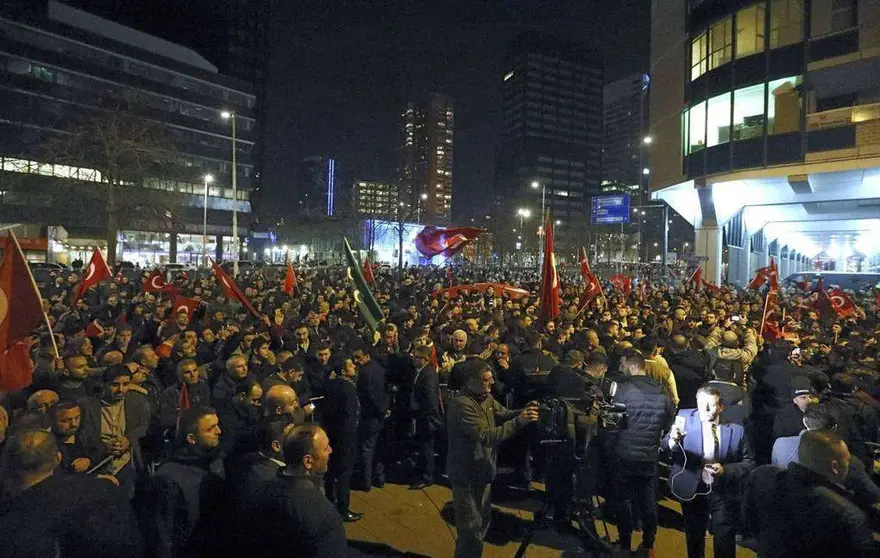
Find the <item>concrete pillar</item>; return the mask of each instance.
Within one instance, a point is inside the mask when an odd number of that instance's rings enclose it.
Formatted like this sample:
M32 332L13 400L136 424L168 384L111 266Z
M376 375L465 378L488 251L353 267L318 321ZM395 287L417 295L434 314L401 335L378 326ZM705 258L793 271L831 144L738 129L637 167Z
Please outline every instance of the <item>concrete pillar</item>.
M694 253L700 260L700 264L702 267L702 274L704 278L719 285L721 281L722 261L722 227L717 227L707 226L695 229Z
M728 275L728 282L732 283L741 288L745 287L751 279L752 270L751 245L751 236L746 230L744 234L743 248L728 247L729 264Z
M789 275L790 271L789 258L790 254L786 253L786 255L780 258L779 267L779 280L781 280ZM780 254L783 254L783 249L780 249Z
M169 238L169 263L177 263L178 242L177 233L171 232Z
M223 249L224 251L223 243L223 239L222 235L217 235L215 238L216 242L215 255L215 261L219 263L223 262Z

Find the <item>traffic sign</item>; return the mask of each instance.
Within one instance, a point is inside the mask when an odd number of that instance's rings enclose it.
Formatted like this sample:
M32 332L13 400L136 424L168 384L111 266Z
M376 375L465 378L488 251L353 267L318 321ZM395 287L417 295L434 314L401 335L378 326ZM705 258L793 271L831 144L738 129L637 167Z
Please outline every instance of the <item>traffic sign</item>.
M618 195L594 196L592 199L592 205L591 218L592 224L625 224L630 222L630 197L627 193Z

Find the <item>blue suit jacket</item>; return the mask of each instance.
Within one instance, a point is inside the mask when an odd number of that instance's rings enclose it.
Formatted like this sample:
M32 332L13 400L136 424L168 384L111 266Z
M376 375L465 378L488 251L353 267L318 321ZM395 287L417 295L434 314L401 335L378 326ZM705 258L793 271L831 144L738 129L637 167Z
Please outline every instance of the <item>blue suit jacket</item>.
M779 467L783 469L787 468L789 463L794 462L798 462L798 450L800 441L803 431L796 436L780 437L774 443L772 450L771 464Z
M681 443L684 453L678 446L669 451L669 435L664 438L663 447L672 454L672 461L669 484L674 496L681 498L692 498L696 492L708 492L708 487L702 482L701 473L704 465L702 427L697 409L685 409L679 411L677 415L686 418L685 435ZM721 423L719 427L719 461L724 467L724 473L716 478L713 484L713 492L726 492L735 493L737 481L746 475L755 467L754 456L745 436L743 425Z

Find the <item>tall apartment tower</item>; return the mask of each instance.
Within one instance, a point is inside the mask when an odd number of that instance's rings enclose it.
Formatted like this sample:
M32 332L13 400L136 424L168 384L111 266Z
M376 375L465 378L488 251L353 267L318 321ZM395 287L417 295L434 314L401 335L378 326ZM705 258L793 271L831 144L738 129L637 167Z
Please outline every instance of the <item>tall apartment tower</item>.
M527 230L538 231L536 218L544 205L557 223L555 231L558 243L575 245L585 240L592 194L599 190L601 179L603 69L598 54L588 45L543 35L521 34L510 45L503 77L503 123L501 144L496 163L495 197L501 200L502 222L517 222L516 213L520 208L530 210L533 227ZM526 238L526 247L534 241Z
M647 194L647 177L643 170L649 168L648 161L649 148L645 141L648 125L648 93L649 79L646 74L637 73L606 85L603 94L603 133L602 178L603 186L607 183L630 191L634 198L638 199L639 191L639 183L643 185L643 195Z
M401 115L401 139L399 149L400 158L398 175L400 202L407 204L413 215L420 215L423 223L446 223L451 219L454 145L454 108L452 99L446 95L436 92L423 102L408 102Z

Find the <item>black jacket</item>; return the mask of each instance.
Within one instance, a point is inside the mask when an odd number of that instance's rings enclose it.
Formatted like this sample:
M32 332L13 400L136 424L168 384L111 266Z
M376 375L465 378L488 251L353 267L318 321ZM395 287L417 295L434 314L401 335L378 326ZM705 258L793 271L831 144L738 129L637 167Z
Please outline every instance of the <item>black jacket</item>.
M358 372L356 383L357 393L360 404L360 416L365 419L384 419L389 406L389 398L386 392L385 370L377 363L370 359Z
M538 400L546 397L546 384L549 373L556 363L553 359L545 354L539 349L527 349L511 362L512 377L514 384L512 388L516 397L517 405L524 404L532 400Z
M341 516L322 492L320 478L307 476L287 476L279 474L276 478L262 485L254 496L256 503L254 512L243 518L246 526L240 531L248 540L248 555L254 558L274 558L294 555L315 558L343 558L349 555L344 527Z
M547 378L546 391L548 396L572 398L585 398L587 391L587 380L583 375L569 366L565 365L556 365L550 372Z
M359 413L359 405L356 388L353 382L338 377L327 382L325 399L316 403L322 427L327 431L331 441L339 441L343 438L354 438L357 428Z
M708 357L702 352L691 350L683 351L667 351L664 355L675 379L677 389L679 396L679 408L696 408L696 393L699 387L708 379Z
M439 377L433 366L427 364L417 375L413 388L413 397L415 405L415 415L417 428L428 429L434 431L441 430L444 425L440 411L439 386Z
M42 558L49 556L109 558L121 556L136 558L143 555L143 543L133 512L122 491L107 481L81 474L66 474L56 470L56 473L3 504L0 513L0 556L20 558Z
M627 418L625 427L620 430L616 446L617 459L628 462L656 463L658 459L658 450L662 434L671 425L675 412L675 408L664 387L658 381L646 376L623 377L618 383L617 389L612 402L627 405Z
M784 407L774 416L773 429L773 440L783 437L797 436L805 427L803 423L803 413L792 401Z
M868 517L849 499L845 490L798 463L791 463L786 471L773 466L759 467L748 477L744 489L743 514L748 531L757 535L759 543L758 556L762 558L796 558L837 556L851 558L867 558L876 556Z
M158 558L216 556L218 540L221 534L222 513L225 496L224 491L225 474L222 461L215 455L204 454L186 447L179 450L158 468L147 495L147 543L151 556Z

